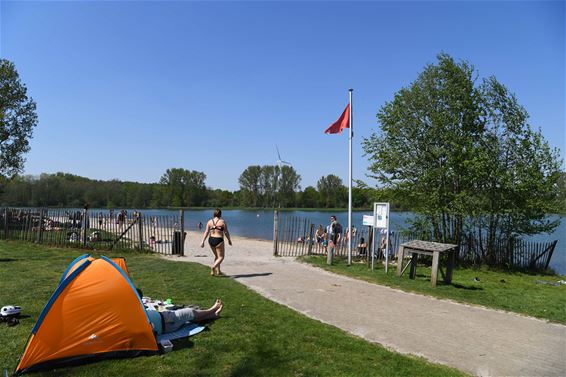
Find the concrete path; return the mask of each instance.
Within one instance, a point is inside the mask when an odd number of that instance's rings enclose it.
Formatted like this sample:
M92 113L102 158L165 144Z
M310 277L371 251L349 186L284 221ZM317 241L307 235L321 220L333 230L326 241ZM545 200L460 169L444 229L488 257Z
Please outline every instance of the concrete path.
M566 376L566 326L505 312L451 302L389 288L337 275L296 261L292 258L272 257L272 242L235 238L233 247L227 246L227 257L222 267L223 272L269 299L287 306L310 317L335 326L372 342L378 343L398 352L421 356L431 361L451 366L471 374L481 376ZM196 262L210 266L213 260L209 248L200 249L200 234L188 233L185 257L170 257L176 260Z

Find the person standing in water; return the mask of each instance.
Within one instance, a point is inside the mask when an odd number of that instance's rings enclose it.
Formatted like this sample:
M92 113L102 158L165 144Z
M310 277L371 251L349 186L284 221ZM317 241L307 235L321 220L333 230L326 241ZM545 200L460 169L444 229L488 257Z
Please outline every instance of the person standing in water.
M213 218L208 221L202 238L201 247L204 248L204 244L207 238L212 251L215 257L215 260L211 268L211 275L216 276L223 275L220 269L220 265L224 259L225 251L224 235L225 235L229 245L232 246L231 238L230 237L227 224L221 217L222 213L220 209L216 209L213 214Z

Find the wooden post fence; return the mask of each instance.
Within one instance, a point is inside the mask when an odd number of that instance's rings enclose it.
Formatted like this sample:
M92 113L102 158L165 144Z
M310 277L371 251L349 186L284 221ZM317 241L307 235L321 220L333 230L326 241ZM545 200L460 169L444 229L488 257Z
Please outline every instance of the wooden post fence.
M276 210L274 210L274 228L273 233L274 231L273 240L273 255L276 256L278 255L278 236L279 238L278 229L278 211Z
M181 209L180 212L180 244L181 242L180 249L180 255L184 257L185 232L184 216L184 209Z
M37 243L41 243L42 242L43 230L43 224L44 210L42 207L39 212L38 227L38 232Z
M313 234L314 228L314 224L311 223L310 226L309 235L307 239L308 245L308 255L311 255L312 253L312 248L315 241L314 236L314 232Z
M141 212L138 212L137 217L138 215L138 242L139 242L138 246L138 250L143 250L143 226L142 221L143 223L143 218Z

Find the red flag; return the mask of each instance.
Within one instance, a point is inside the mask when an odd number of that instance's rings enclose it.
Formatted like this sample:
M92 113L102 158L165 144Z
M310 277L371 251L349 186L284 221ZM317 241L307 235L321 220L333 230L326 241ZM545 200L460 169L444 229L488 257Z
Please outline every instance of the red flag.
M330 134L341 133L343 129L348 128L350 128L349 120L350 118L350 105L348 104L341 116L338 119L338 120L325 130L325 134Z

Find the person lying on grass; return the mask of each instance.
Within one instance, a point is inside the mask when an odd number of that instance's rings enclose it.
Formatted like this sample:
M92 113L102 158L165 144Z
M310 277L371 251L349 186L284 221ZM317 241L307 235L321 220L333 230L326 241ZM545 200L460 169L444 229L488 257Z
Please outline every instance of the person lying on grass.
M156 310L145 310L149 318L154 331L159 335L166 333L174 332L184 326L187 322L200 323L218 318L223 307L223 305L220 299L216 299L215 304L208 309L202 310L188 308L184 308L173 310L167 310L160 312Z

